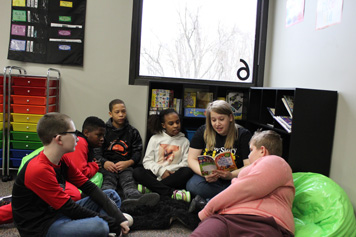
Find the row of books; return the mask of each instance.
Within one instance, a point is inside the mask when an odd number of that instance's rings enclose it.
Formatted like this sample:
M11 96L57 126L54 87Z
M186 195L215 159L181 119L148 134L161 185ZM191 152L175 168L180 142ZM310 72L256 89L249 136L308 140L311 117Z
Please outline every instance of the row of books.
M174 91L165 89L152 89L151 104L149 114L159 114L159 111L169 108L174 108L178 113L182 113L182 108L184 107L185 116L190 116L194 117L201 114L204 116L204 112L208 105L214 100L214 96L212 92L197 91L191 92L184 92L183 105L182 107L182 99L178 98L174 98ZM223 99L231 104L235 119L242 119L243 103L244 94L241 92L228 92L225 97L219 97L219 99Z
M284 95L281 99L289 114L289 116L281 115L276 115L275 110L275 108L267 107L267 109L273 118L289 133L291 133L292 129L292 125L293 111L294 106L293 97L291 96Z

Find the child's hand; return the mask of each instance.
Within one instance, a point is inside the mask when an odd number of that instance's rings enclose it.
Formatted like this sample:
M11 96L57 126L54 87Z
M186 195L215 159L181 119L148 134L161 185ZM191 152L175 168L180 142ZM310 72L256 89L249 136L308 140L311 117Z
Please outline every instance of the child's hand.
M174 172L167 170L166 170L162 176L162 179L164 179L168 177L169 176L174 173Z
M120 224L122 232L123 235L128 234L129 230L130 230L129 226L129 222L127 221L125 221Z
M106 161L104 164L104 168L109 171L115 173L119 172L118 171L114 163L110 161Z
M133 163L133 160L129 160L127 161L120 161L116 163L115 162L115 167L117 171L121 171L124 170L132 165L133 165L134 161Z
M95 161L99 168L102 168L101 162L99 161L95 158L92 159Z

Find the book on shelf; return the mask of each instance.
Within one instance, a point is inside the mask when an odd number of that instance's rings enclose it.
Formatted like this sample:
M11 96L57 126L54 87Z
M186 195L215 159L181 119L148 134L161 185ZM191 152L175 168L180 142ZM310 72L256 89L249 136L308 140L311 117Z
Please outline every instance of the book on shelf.
M181 99L175 98L174 97L173 104L173 109L175 109L175 111L179 114L181 114L182 110L181 112Z
M282 101L288 112L291 118L292 116L293 118L293 106L294 108L293 96L284 95L281 99L282 99Z
M195 108L196 106L197 93L195 92L185 92L184 95L184 107L189 108Z
M174 94L173 90L159 89L152 89L151 103L151 107L154 108L168 108L173 106L173 94Z
M209 175L210 174L215 170L221 170L232 171L237 169L237 167L234 160L234 156L231 152L227 151L228 152L221 152L214 156L206 155L202 155L198 156L198 160L201 172L203 176Z
M275 108L267 107L267 109L273 118L275 115Z
M196 96L197 104L197 108L201 108L206 109L209 103L211 103L213 100L213 92L207 92L197 91L197 98Z
M242 119L243 101L243 93L241 92L228 92L226 96L226 100L231 106L233 111L234 119Z
M267 109L273 118L289 133L291 133L292 121L292 117L286 116L276 116L275 113L275 108L267 107Z
M289 133L291 133L292 129L292 118L288 116L274 116L274 119Z

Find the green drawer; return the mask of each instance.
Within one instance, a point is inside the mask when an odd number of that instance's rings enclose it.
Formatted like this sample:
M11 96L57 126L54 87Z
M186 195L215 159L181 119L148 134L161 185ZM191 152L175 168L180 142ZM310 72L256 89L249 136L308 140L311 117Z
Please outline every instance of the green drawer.
M12 140L10 141L12 149L23 149L34 150L38 148L43 146L41 142L29 141L20 141Z
M36 132L26 132L16 131L12 131L10 132L11 136L11 140L15 140L32 141L36 141L40 142L40 140Z

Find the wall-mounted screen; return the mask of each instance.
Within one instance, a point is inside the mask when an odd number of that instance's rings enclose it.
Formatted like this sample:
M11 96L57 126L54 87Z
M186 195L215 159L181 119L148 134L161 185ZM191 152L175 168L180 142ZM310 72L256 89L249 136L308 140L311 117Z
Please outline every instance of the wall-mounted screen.
M257 86L259 81L263 81L263 71L259 71L259 66L264 64L265 36L266 24L263 24L263 18L266 22L267 16L263 17L264 13L267 14L267 1L258 0L135 0L133 10L130 73L130 84L145 84L148 80L193 82L198 83L239 83L249 86Z

